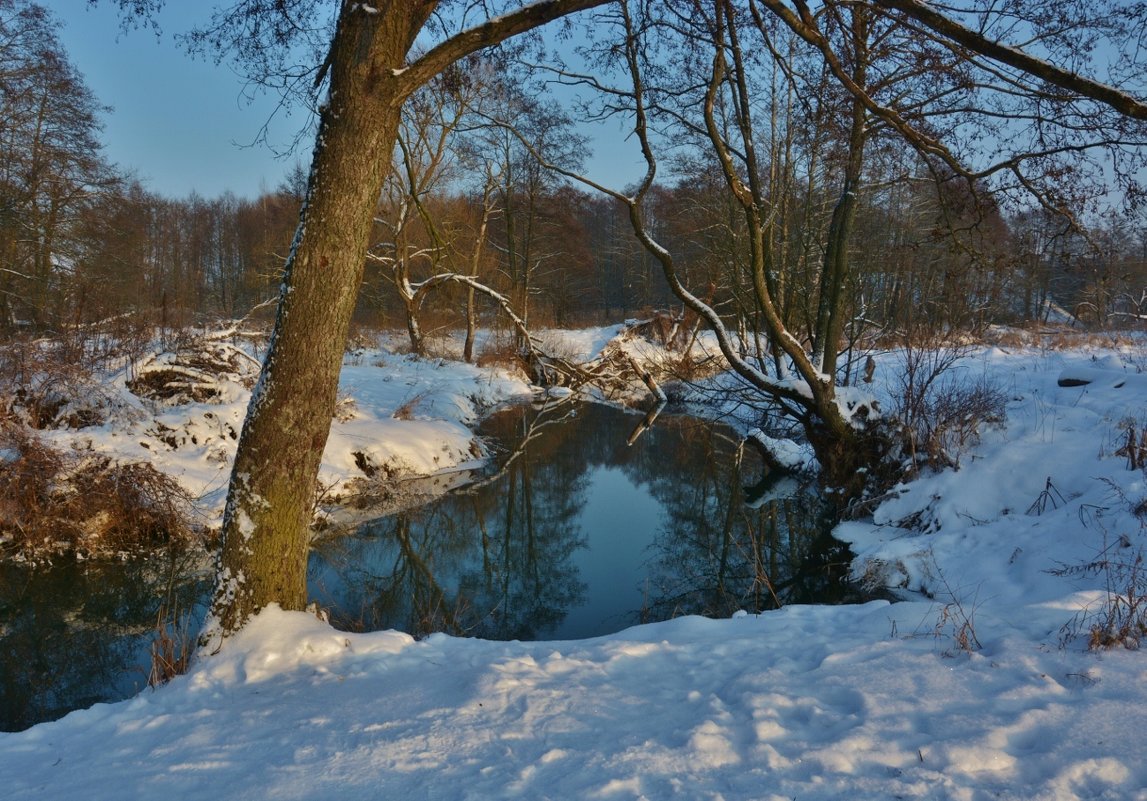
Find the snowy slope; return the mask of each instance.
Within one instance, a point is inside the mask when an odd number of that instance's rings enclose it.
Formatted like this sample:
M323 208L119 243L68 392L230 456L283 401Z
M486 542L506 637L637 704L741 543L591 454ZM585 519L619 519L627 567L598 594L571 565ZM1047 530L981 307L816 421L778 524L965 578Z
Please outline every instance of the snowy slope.
M8 799L292 798L557 799L1063 799L1147 799L1147 658L1135 650L1085 651L1087 628L1103 606L1110 574L1069 569L1102 556L1114 565L1132 563L1145 544L1144 522L1131 511L1147 496L1144 475L1116 453L1129 420L1147 422L1147 402L1136 381L1058 387L1061 372L1098 366L1137 373L1135 351L982 350L964 364L1004 384L1011 399L1006 425L988 430L957 471L922 476L877 509L873 520L844 524L838 534L855 544L857 574L901 589L908 601L849 607L798 606L720 621L684 617L588 641L500 643L434 636L419 642L399 633L343 634L305 614L268 609L215 657L201 659L187 676L123 703L93 707L18 734L0 734L0 775ZM347 374L362 419L386 417L369 399L372 390ZM981 647L966 652L969 630Z

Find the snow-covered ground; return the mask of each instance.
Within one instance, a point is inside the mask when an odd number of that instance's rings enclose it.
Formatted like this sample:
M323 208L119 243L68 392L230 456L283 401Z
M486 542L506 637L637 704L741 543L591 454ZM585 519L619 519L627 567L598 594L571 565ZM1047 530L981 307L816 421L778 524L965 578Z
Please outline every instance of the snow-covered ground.
M878 507L872 520L841 525L838 535L854 544L856 574L901 589L906 601L847 607L798 606L725 620L681 618L586 641L505 643L432 636L420 642L400 633L345 634L306 614L268 609L214 657L201 659L186 676L123 703L96 706L20 733L0 735L0 776L7 799L294 799L844 799L1147 799L1147 656L1127 648L1088 653L1087 633L1111 596L1133 582L1147 595L1144 572L1128 577L1145 544L1143 509L1147 483L1122 454L1128 423L1147 425L1147 399L1137 351L1088 347L1071 350L980 348L958 369L996 381L1010 397L1005 425L984 430L979 444L962 455L960 470L924 476ZM369 354L343 373L349 419L336 425L327 454L327 481L351 471L355 451L414 472L458 466L473 456L465 427L481 405L528 391L512 378L453 365ZM206 454L172 448L170 463L220 486L223 468ZM1097 379L1084 386L1058 387L1062 373ZM580 345L588 354L600 345L598 331ZM98 434L96 446L112 448L112 433ZM1106 559L1107 571L1079 568Z
M524 377L496 367L481 368L454 360L416 358L387 347L365 347L348 353L341 373L338 410L323 457L319 480L329 498L356 491L374 475L392 482L463 471L482 462L482 445L471 429L482 414L500 403L530 397L531 388ZM211 332L198 345L236 355L234 371L189 377L188 383L208 388L211 397L204 399L140 397L130 389L150 374L171 370L192 372L183 362L196 360L199 350L167 352L101 376L95 404L105 419L101 424L78 429L60 428L38 432L41 439L56 448L98 452L122 461L144 461L178 480L206 525L217 525L225 502L230 469L261 353L248 339L228 337Z

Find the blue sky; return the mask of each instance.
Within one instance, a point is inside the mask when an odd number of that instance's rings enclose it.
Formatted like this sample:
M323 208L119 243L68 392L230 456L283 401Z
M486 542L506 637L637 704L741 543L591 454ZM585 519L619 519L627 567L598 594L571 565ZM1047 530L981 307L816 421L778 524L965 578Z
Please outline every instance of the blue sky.
M174 42L174 35L207 18L208 3L169 3L161 15L162 36L158 43L154 34L144 29L121 33L115 5L107 0L92 9L85 0L47 0L46 4L64 25L59 36L71 59L101 103L114 107L104 118L105 156L122 167L133 170L149 190L171 197L184 197L193 191L210 198L229 190L242 197L256 197L263 188L273 189L294 164L294 156L282 161L262 143L249 147L275 108L275 99L265 96L252 101L244 95L244 83L229 67L193 59ZM305 119L300 114L272 125L271 140L285 148ZM309 160L311 141L307 136L300 145L299 159Z
M312 138L304 135L294 153L281 158L263 143L254 144L263 125L272 117L278 97L264 95L251 98L242 79L229 67L190 57L175 41L175 36L206 20L212 4L204 2L168 2L160 16L161 39L148 30L121 31L115 2L106 0L91 8L86 0L42 0L64 24L59 36L71 59L101 103L114 107L104 118L105 156L122 168L132 170L148 189L169 197L184 197L194 191L205 197L215 197L229 190L242 197L253 198L276 187L297 161L309 163ZM624 132L614 123L583 131L593 137L594 154L586 161L590 175L617 188L637 179L645 169L634 142L623 142ZM278 150L286 150L307 120L301 110L290 117L271 120L269 140Z

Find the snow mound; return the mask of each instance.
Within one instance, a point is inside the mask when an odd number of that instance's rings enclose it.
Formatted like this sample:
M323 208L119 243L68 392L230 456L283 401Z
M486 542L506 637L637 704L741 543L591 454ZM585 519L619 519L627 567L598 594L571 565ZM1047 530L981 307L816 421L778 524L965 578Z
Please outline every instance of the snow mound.
M1135 746L1144 720L1141 658L1125 652L1104 660L1032 649L1021 640L1000 641L992 654L953 660L938 653L932 639L888 635L910 631L927 606L876 602L857 607L801 607L721 621L687 617L588 641L535 643L473 641L436 635L420 642L392 632L343 635L307 614L268 609L220 652L166 687L117 705L100 705L20 734L0 735L0 772L7 776L6 799L147 799L161 791L166 798L481 799L542 798L754 799L1033 798L1143 799L1147 771Z

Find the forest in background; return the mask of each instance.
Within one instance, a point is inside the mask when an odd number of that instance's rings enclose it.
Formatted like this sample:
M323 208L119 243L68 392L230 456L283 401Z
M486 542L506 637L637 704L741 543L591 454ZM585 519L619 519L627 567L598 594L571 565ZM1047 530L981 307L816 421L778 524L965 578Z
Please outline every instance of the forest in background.
M468 284L433 280L444 275L469 276L497 293L529 325L569 327L610 322L675 305L659 266L633 236L622 203L582 189L539 163L538 154L576 172L591 145L572 113L503 66L473 56L437 78L408 102L392 172L379 203L355 319L365 326L408 329L416 351L427 329L463 327L470 306L484 325L498 325L495 301L474 298ZM279 186L255 198L160 197L101 155L101 118L106 113L55 37L58 20L38 3L0 2L0 91L5 111L0 121L0 336L72 333L114 319L126 325L176 328L222 318L240 318L275 300L305 191L306 169L296 163ZM1096 197L1071 196L1071 175L1064 175L1061 208L1011 208L950 183L938 188L914 153L876 141L869 151L849 252L848 337L982 330L985 325L1068 319L1095 328L1138 324L1147 312L1147 217L1143 212L1097 213ZM761 147L769 157L781 306L790 331L812 338L824 247L848 152L838 89L822 78L818 95L796 97L778 76ZM647 226L675 256L685 285L704 288L705 298L741 333L760 330L745 264L745 224L715 164L679 149L646 201Z

